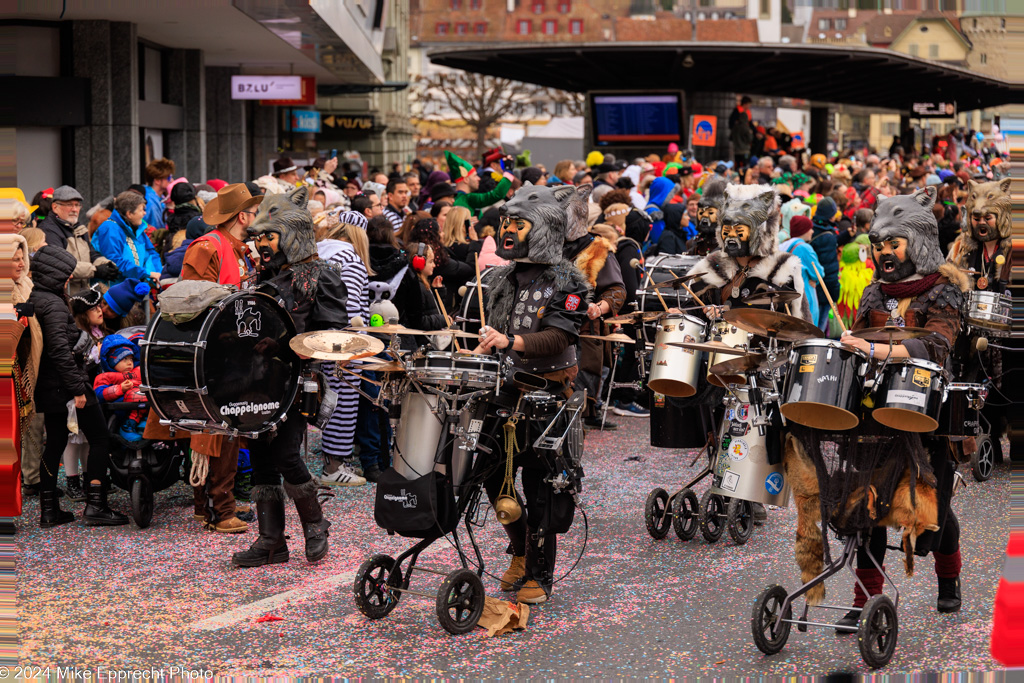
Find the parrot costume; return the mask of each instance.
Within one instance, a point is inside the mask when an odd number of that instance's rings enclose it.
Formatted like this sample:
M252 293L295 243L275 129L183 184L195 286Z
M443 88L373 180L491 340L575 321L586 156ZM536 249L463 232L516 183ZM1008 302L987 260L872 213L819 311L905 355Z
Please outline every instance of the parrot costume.
M867 234L861 234L843 247L841 255L839 280L840 288L840 296L836 303L838 311L848 329L855 319L862 293L873 277L873 263L870 257L870 244Z

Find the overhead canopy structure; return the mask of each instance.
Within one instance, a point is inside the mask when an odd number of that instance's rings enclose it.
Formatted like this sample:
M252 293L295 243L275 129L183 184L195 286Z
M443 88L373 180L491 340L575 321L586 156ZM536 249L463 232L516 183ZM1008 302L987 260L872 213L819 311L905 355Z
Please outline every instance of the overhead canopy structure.
M815 44L787 44L656 42L652 43L620 42L565 45L498 44L485 47L440 49L429 52L430 60L439 65L576 92L607 89L638 90L726 91L881 107L908 112L913 102L955 100L960 111L997 106L1024 101L1024 84L1007 82L961 68L877 48Z

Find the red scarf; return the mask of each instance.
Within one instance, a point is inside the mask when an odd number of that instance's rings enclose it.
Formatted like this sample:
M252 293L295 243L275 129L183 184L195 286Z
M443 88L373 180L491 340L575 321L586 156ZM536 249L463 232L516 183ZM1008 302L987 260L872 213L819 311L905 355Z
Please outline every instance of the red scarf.
M885 283L880 285L882 292L888 296L901 299L916 297L932 288L941 275L937 272L917 280L909 282Z

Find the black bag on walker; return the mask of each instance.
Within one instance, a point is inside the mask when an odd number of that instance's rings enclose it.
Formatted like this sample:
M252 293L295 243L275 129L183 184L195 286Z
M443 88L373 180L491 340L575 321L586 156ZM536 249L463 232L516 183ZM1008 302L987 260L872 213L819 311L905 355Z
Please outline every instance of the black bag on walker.
M453 530L458 522L458 514L452 487L444 474L434 471L410 481L390 467L380 475L377 486L374 514L375 522L383 529L406 537L421 538L446 534Z

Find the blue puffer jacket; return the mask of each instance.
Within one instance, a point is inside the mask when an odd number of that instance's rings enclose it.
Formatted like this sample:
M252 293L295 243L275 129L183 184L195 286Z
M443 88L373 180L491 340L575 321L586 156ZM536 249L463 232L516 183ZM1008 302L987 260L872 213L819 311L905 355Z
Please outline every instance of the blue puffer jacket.
M649 200L645 210L652 219L653 223L651 231L648 237L648 244L657 244L664 229L665 225L662 207L674 187L674 183L669 178L659 177L652 182L649 189Z
M126 278L146 279L151 272L160 273L163 267L159 255L145 232L148 226L145 221L137 228L133 229L116 209L108 219L98 227L92 239L92 246L104 256L114 262L120 271L122 280ZM134 244L134 251L129 242Z
M156 229L162 229L166 227L163 215L166 207L162 199L159 195L151 186L147 185L145 194L146 202L146 212L144 218L146 223Z

